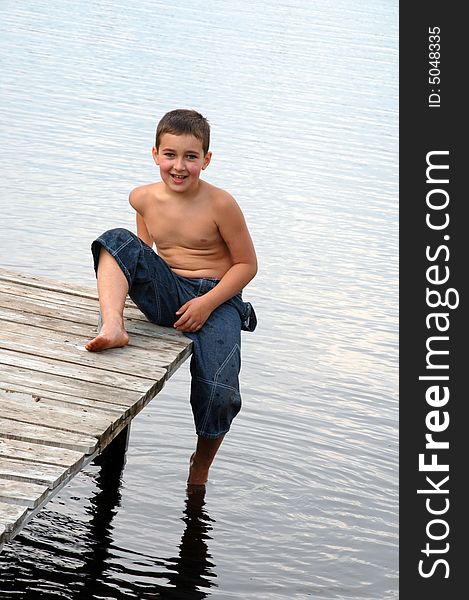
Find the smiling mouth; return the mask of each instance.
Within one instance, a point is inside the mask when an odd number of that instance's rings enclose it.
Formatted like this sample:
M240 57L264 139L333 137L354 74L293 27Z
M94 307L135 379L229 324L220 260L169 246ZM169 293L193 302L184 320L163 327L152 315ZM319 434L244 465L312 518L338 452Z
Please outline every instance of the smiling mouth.
M179 175L170 173L171 177L177 181L182 181L188 177L185 175Z

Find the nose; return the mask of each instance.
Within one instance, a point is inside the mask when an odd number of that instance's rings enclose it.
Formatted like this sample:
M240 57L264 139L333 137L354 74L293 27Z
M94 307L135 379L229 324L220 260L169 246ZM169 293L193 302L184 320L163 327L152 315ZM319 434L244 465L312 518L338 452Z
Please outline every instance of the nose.
M183 157L178 157L180 158L176 158L174 164L174 168L179 171L183 171L185 167L184 161Z

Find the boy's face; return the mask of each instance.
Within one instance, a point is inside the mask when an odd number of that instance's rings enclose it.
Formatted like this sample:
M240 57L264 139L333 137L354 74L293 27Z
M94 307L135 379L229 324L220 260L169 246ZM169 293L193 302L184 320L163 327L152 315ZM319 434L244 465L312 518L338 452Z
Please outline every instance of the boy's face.
M211 156L211 151L204 155L202 144L203 143L192 135L177 135L166 133L161 136L159 148L153 148L152 151L155 162L159 167L162 180L172 191L181 192L195 191L199 183L200 172L206 168L210 162Z

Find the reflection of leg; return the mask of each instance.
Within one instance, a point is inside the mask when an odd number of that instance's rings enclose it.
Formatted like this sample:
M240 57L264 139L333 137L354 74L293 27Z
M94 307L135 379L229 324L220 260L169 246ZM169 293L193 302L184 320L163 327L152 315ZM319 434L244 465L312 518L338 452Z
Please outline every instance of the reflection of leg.
M191 457L188 481L186 482L190 485L203 485L207 482L209 469L224 438L224 434L214 439L210 439L199 436L198 439L196 450Z
M128 286L127 279L114 258L103 248L101 248L97 273L97 280L100 308L103 322L102 327L97 337L86 344L85 348L90 351L98 351L110 348L125 346L128 342L128 335L124 328L123 315L125 301L128 291Z
M171 587L162 589L162 598L189 598L193 600L200 600L208 596L209 592L204 589L216 586L214 568L212 557L209 552L208 543L212 539L210 534L214 521L207 513L205 509L205 486L199 486L200 489L188 490L185 508L182 519L185 524L185 529L181 539L179 557L168 561L171 566L166 576Z

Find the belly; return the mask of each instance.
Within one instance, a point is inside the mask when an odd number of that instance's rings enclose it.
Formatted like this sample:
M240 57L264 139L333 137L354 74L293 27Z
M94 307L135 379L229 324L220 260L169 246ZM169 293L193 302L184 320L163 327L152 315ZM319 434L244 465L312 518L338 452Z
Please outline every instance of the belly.
M214 252L205 250L201 251L178 248L165 249L157 248L159 256L167 263L173 272L179 275L190 278L212 278L221 279L233 264L228 253Z

